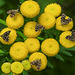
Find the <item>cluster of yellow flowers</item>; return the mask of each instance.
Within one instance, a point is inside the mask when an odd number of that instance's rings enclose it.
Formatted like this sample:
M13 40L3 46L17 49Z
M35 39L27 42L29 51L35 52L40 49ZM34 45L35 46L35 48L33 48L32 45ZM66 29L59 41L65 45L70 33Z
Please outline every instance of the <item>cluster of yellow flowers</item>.
M27 70L25 71L30 70L31 66L30 62L27 60L23 60L22 62L16 61L11 64L12 63L7 62L3 63L1 67L2 71L6 74L10 73L12 70L13 74L13 75L17 75L23 72L23 70Z
M31 67L31 65L33 69L37 71L40 71L46 68L47 64L47 59L45 55L50 56L48 57L57 55L60 49L59 43L54 39L53 38L49 38L44 40L40 46L40 44L40 42L36 37L40 35L41 31L40 29L37 33L35 30L35 27L37 23L37 22L33 21L29 21L29 22L25 24L24 28L23 33L26 37L29 37L23 42L17 42L12 45L9 52L10 56L15 60L19 61L23 60L27 57L28 53L34 53L29 57L29 61L23 61L22 63L18 62L13 62L12 64L8 63L4 63L1 68L4 73L9 73L10 71L10 67L12 72L17 74L22 73L23 69L23 65L25 68L25 70L29 70ZM39 18L38 17L38 23L43 26L46 28L44 29L49 29L55 26L53 25L55 25L57 30L66 31L64 32L60 35L59 40L60 44L67 48L69 48L75 46L75 42L73 41L71 41L65 38L66 36L71 35L71 31L68 30L71 30L73 27L73 21L70 22L65 25L61 25L61 16L59 16L61 13L61 7L60 5L56 3L52 3L45 7L43 15L42 13ZM29 0L31 1L26 1L21 4L20 10L22 14L22 16L20 13L16 13L12 18L10 17L11 15L10 13L6 19L6 24L8 27L9 28L5 28L0 32L0 36L1 35L8 31L11 31L9 35L9 41L7 42L2 38L4 37L0 37L0 41L4 44L11 44L15 41L17 36L15 28L16 29L17 29L23 26L24 22L24 20L23 16L25 17L32 18L38 15L40 11L40 7L38 3L34 1ZM36 52L40 50L40 48L41 46L41 51L44 53L38 52ZM65 19L67 19L70 17L66 16ZM58 17L57 19L55 18Z

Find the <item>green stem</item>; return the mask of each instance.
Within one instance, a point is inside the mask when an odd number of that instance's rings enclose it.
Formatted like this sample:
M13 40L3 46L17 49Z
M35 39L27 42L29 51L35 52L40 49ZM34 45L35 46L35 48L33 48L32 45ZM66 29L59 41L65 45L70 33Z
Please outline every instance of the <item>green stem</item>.
M38 37L36 38L42 41L45 39L41 37Z
M4 25L6 25L6 22L4 20L0 19L0 23Z
M27 38L22 32L18 31L16 31L19 36L21 36L25 41Z

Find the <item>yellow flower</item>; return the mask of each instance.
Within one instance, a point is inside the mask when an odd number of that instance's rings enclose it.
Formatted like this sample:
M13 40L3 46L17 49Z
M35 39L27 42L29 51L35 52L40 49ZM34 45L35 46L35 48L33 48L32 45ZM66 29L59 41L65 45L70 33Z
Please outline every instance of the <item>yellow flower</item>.
M41 60L41 66L39 70L38 70L36 65L32 65L32 68L37 71L40 71L46 68L47 64L47 60L46 56L42 53L38 52L33 53L29 58L29 61L32 62L37 60Z
M47 39L46 39L42 42L41 47L42 52L46 55L49 56L56 56L54 55L58 54L59 50L59 44L58 43L55 39L49 38Z
M66 31L64 32L60 35L60 39L59 40L60 44L66 48L70 48L74 46L75 42L73 41L69 41L71 40L66 39L66 36L71 35L71 31Z
M12 44L16 39L17 35L15 30L9 28L5 28L1 31L0 36L0 41L4 44ZM11 31L9 35L8 36L9 38L8 42L4 40L1 36L2 35L6 32L8 31Z
M41 15L38 20L39 24L40 24L46 28L44 29L49 29L53 27L54 27L55 23L55 17L52 15L45 13L41 14Z
M32 53L38 51L39 51L40 45L40 43L38 39L34 38L29 38L24 41L26 42L24 42L29 52Z
M1 68L2 72L4 72L6 74L11 72L11 63L7 62L6 62L2 64Z
M20 10L23 16L24 15L25 17L32 18L38 15L40 11L40 7L38 3L34 1L26 1L21 5Z
M32 21L31 21L27 23L26 24L24 28L24 31L23 32L25 36L30 37L37 37L39 34L40 36L41 30L37 32L35 30L36 22Z
M66 25L61 25L61 16L57 18L56 23L56 28L57 30L66 31L71 30L73 27L73 21L72 21ZM66 16L66 20L67 19L70 17Z
M22 63L24 67L24 71L25 69L26 71L31 69L31 65L29 61L27 60L23 60Z
M9 17L11 16L9 14L6 19L6 23L8 27L13 29L17 29L23 26L24 22L24 19L22 15L18 13L17 12L13 18Z
M10 49L10 53L9 51L11 57L15 60L22 60L26 58L28 54L28 50L26 48L25 44L22 42L17 42L13 44Z
M14 73L19 74L23 72L23 67L22 63L18 62L13 62L11 65L11 71Z
M51 3L53 4L49 4L49 5L45 7L44 12L54 15L56 17L60 15L61 13L61 6L60 5L56 3Z

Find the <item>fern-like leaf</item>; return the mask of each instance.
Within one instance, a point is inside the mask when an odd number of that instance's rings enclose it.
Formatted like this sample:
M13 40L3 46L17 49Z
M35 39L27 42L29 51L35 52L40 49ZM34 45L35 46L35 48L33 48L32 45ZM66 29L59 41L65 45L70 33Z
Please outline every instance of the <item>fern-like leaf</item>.
M75 51L75 46L71 48L66 48L61 45L60 46L60 50L66 50L71 51Z
M47 60L47 65L49 68L53 68L54 67L49 60L48 62Z
M64 61L64 60L59 54L55 56L56 58L62 61Z
M73 55L69 52L65 50L61 50L60 52L68 56L72 56Z

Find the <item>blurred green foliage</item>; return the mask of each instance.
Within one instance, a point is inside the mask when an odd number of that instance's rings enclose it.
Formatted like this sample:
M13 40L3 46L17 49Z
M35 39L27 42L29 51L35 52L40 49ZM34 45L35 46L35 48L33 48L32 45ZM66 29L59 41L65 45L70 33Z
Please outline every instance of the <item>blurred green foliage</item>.
M74 55L71 57L61 54L65 61L63 62L56 59L52 57L49 59L54 66L54 67L49 63L50 66L52 66L52 68L47 67L45 70L38 72L31 70L29 73L29 75L75 75L75 52L71 52L73 51L70 52ZM74 9L75 5L75 0L34 0L36 1L40 4L41 8L40 14L36 17L38 18L41 13L43 13L45 6L46 6L50 3L54 3L55 2L61 5L62 9L63 14L64 13L72 18L73 18L74 23L75 25L75 7ZM6 12L11 9L16 9L20 6L17 5L20 5L19 0L0 0L0 19L1 19L5 20L7 16L7 13ZM5 26L1 24L0 25L0 30L2 30ZM5 46L6 50L8 50L9 46L6 46L6 44L3 48L4 48ZM1 61L4 62L6 58L6 57ZM75 30L75 26L74 24L74 28ZM1 59L2 59L1 55L0 58ZM73 48L74 50L75 48L75 47ZM72 55L70 54L69 54L70 56ZM47 35L46 38L48 37ZM59 57L58 55L57 58ZM52 35L51 37L53 37ZM7 57L9 57L8 55Z

